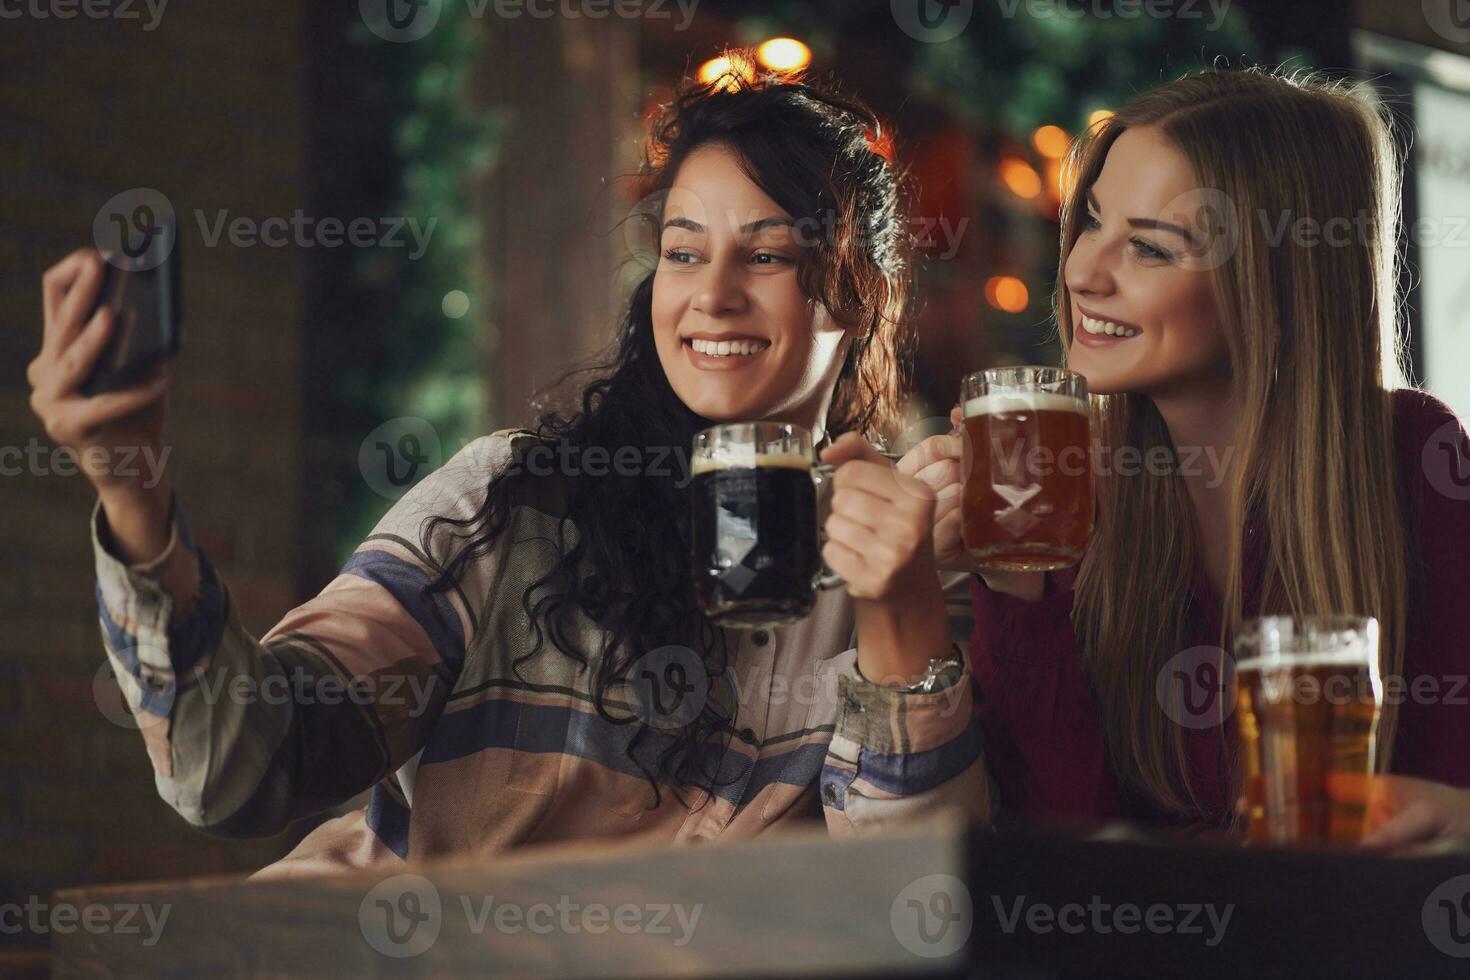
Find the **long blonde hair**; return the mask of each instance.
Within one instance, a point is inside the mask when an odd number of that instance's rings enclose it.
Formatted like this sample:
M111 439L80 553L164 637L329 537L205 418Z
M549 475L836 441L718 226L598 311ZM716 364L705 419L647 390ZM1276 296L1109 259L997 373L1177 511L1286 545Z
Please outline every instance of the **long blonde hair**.
M1087 217L1086 196L1116 138L1129 127L1154 127L1183 154L1221 212L1228 257L1212 271L1214 297L1230 355L1232 399L1240 412L1230 472L1231 540L1220 644L1225 650L1241 619L1244 527L1247 513L1260 513L1270 534L1259 612L1289 614L1340 613L1376 616L1381 626L1380 668L1385 678L1401 672L1406 614L1406 541L1396 485L1391 393L1405 378L1398 327L1397 265L1400 171L1389 117L1362 86L1253 69L1202 72L1147 91L1076 142L1068 159L1069 187L1062 214L1062 269ZM1123 785L1169 811L1198 817L1203 810L1187 767L1183 728L1169 720L1155 696L1155 679L1171 657L1181 652L1197 548L1193 511L1182 479L1173 474L1112 477L1099 472L1097 530L1079 570L1073 618L1095 684L1107 746ZM1138 393L1093 397L1094 431L1102 446L1173 449L1168 430L1152 399ZM1315 220L1348 219L1354 232L1348 245L1270 239L1282 216ZM1387 768L1398 714L1386 704L1378 729L1378 766ZM1055 306L1064 351L1072 340L1071 300L1060 275Z

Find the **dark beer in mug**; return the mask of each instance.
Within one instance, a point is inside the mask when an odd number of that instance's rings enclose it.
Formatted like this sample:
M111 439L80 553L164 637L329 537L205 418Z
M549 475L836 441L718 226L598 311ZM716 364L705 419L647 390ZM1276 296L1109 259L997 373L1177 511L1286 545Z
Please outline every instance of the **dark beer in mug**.
M840 582L822 575L817 487L822 473L814 473L810 437L801 427L779 423L735 423L703 431L696 439L692 460L691 512L692 562L698 603L705 615L725 626L747 628L784 625L805 617L812 611L817 590Z
M1382 686L1378 671L1378 626L1374 619L1342 617L1267 617L1246 622L1237 640L1236 693L1243 779L1242 794L1247 836L1253 843L1352 845L1366 832L1369 778L1374 770L1376 729L1382 702Z
M962 535L967 550L982 568L1000 571L1042 571L1068 567L1080 560L1093 526L1093 492L1089 420L1085 378L1058 368L1014 367L988 370L966 378L963 390L964 438Z

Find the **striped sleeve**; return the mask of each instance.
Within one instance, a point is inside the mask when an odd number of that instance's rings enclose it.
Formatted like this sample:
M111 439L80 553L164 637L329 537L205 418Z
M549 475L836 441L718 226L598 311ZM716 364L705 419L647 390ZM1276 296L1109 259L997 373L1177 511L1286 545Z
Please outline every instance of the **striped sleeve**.
M837 704L836 727L820 777L822 803L829 829L836 837L891 829L941 808L958 808L976 823L990 820L992 794L984 762L981 731L975 711L974 690L967 662L961 677L948 687L928 693L912 693L868 682L857 670L856 648L841 655L837 670ZM973 625L966 575L945 575L944 584L952 637L963 651Z
M224 836L262 836L277 833L293 821L346 801L397 769L422 748L474 640L479 605L492 575L490 559L473 559L453 589L432 595L423 591L435 567L420 547L420 523L430 515L470 518L483 501L487 483L510 461L510 440L500 433L475 440L396 501L330 584L257 639L243 626L228 589L194 541L177 498L171 503L171 538L163 554L147 564L126 565L115 556L100 503L91 516L100 622L106 653L149 752L160 796L195 827ZM450 534L468 532L441 524L435 528L434 558L443 560Z

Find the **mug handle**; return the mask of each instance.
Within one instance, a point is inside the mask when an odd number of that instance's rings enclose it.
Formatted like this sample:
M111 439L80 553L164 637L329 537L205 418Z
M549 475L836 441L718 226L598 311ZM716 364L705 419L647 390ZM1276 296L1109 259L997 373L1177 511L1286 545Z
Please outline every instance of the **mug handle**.
M823 560L821 566L813 581L813 586L818 590L828 590L845 586L845 579L831 570ZM830 479L837 467L832 464L814 462L810 472L820 501L823 487L830 485ZM819 517L817 531L819 548L825 539L825 521L820 519L822 510L819 505L818 510Z

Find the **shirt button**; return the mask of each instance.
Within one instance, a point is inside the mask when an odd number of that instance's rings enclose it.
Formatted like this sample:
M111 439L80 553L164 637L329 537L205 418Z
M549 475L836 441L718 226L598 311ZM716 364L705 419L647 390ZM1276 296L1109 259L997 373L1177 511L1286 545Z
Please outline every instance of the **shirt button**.
M763 647L767 645L769 641L769 633L763 629L757 629L752 634L752 642L759 647Z
M747 744L755 744L757 740L756 734L752 728L746 727L739 732L739 738Z

